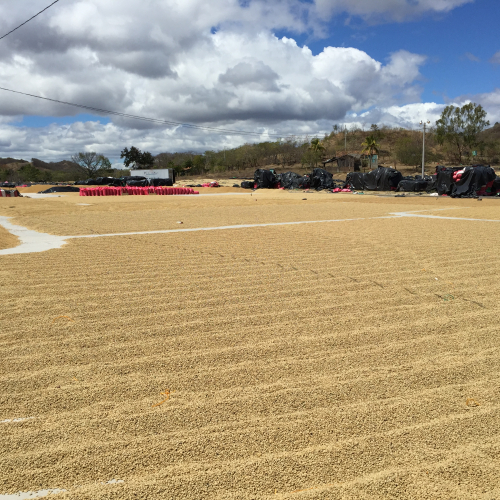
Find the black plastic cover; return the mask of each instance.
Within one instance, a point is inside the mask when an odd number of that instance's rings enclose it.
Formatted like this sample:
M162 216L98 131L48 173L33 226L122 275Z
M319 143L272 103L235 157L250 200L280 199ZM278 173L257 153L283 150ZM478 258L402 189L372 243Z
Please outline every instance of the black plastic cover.
M333 181L333 175L327 171L323 169L319 168L315 168L312 173L310 177L310 188L318 190L329 190L335 188L335 184Z
M277 176L269 170L261 169L257 169L254 174L254 179L255 183L259 189L267 188L271 189L275 188L278 182Z
M475 166L473 167L466 167L462 175L461 179L453 184L451 194L452 197L476 197L481 188L496 180L496 175L494 169L489 166Z
M80 188L73 186L55 186L39 193L44 194L46 194L60 192L79 192Z

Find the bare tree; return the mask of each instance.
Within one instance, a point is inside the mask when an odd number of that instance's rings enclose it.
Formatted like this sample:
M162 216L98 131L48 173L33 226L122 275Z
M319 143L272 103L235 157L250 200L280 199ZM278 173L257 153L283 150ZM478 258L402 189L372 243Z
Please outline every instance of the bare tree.
M108 158L95 152L80 152L72 156L72 161L78 165L89 178L107 174L111 171L111 164Z

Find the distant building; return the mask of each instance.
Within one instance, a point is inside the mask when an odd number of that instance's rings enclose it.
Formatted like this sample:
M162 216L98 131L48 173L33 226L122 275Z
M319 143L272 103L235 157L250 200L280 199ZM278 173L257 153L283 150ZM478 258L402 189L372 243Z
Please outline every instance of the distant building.
M327 164L332 163L337 163L337 172L342 172L361 171L361 168L369 167L370 170L378 167L378 155L372 155L370 166L370 155L355 153L347 153L326 160L322 162L325 169Z

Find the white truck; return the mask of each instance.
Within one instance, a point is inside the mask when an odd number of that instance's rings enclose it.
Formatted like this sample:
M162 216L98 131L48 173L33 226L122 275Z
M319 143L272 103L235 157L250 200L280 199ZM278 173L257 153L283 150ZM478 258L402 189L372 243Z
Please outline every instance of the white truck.
M173 169L146 169L144 170L131 170L130 173L131 176L141 176L147 178L148 180L155 179L172 179L172 182L175 183L175 173Z

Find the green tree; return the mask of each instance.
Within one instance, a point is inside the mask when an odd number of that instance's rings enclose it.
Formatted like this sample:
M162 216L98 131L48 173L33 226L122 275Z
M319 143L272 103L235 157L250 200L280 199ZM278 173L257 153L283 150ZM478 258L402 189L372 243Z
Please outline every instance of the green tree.
M103 155L95 152L80 152L72 156L71 160L80 167L85 175L89 178L108 175L112 169L109 159Z
M379 141L385 138L385 135L383 131L379 128L377 124L371 124L370 128L371 132L371 136L372 136L377 140L375 141Z
M40 180L41 173L40 170L30 164L24 164L18 171L18 176L21 182L26 182L30 181L37 182Z
M312 167L316 167L317 164L321 159L325 147L319 138L313 138L311 141L307 152L304 153L301 160L302 164L307 164Z
M128 167L132 165L134 167L144 169L149 169L154 168L155 157L149 152L142 152L136 147L132 146L130 149L126 148L121 152L120 158L124 158L124 164Z
M490 124L486 119L487 112L481 106L474 103L468 103L461 107L456 107L452 105L446 107L443 111L440 118L436 123L436 137L439 144L448 143L451 147L458 163L462 163L462 156L468 157L471 150L480 145L478 138L478 134Z
M310 149L314 152L322 152L325 150L325 146L324 145L320 140L319 138L315 138L311 140L311 141L309 149Z
M422 146L421 142L415 137L405 136L398 139L395 144L395 154L398 161L403 164L417 167L417 166L421 164L422 156Z
M366 152L369 154L370 158L370 166L371 168L373 154L378 154L380 146L377 142L376 137L375 139L374 135L371 135L366 137L364 142L360 145L363 147L362 152Z

